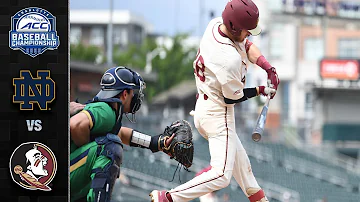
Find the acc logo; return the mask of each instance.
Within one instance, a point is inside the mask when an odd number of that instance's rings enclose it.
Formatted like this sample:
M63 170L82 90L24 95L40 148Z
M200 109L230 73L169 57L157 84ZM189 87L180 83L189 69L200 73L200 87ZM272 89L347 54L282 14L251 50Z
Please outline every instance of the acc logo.
M35 190L50 191L51 189L48 185L53 179L56 173L57 169L57 162L55 156L51 150L45 145L37 142L28 142L22 144L15 149L11 156L10 161L10 170L11 176L14 182L24 188L31 190Z
M11 49L16 50L20 50L24 53L32 57L35 57L43 53L47 50L53 50L58 48L59 44L59 37L56 30L56 18L52 14L45 10L41 8L34 7L30 7L19 11L11 18L11 29L9 38L9 45Z
M37 103L41 111L42 110L49 110L48 105L50 103L55 99L55 83L50 77L50 70L37 70L37 78L34 78L29 70L20 70L20 78L13 78L13 84L15 87L15 92L13 96L13 103L20 103L20 110L33 110L33 103Z

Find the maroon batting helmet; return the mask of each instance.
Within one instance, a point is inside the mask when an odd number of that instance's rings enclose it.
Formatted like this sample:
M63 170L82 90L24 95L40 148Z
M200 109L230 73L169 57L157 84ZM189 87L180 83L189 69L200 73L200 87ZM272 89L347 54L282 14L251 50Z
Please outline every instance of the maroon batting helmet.
M241 30L245 30L249 31L253 35L257 35L261 33L261 29L258 25L259 17L259 11L257 7L252 0L229 0L222 14L223 22L228 30L232 35L237 36L241 34Z

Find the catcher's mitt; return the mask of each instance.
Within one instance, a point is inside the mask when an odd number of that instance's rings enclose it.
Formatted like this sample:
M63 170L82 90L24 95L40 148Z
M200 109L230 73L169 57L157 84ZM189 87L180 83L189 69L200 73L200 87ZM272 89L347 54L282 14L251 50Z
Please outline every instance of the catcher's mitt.
M192 140L192 130L190 125L187 121L183 120L174 121L170 126L166 127L164 133L160 136L159 141L159 146L161 150L177 161L183 165L188 169L192 164L193 158L194 148ZM170 145L165 146L165 141L173 135L174 133L175 135L170 144Z

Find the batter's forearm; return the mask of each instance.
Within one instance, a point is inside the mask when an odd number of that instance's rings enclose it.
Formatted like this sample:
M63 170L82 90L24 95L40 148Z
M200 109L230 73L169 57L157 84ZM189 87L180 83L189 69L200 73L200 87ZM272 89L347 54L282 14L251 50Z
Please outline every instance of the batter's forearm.
M229 98L224 98L225 103L228 104L233 104L245 101L249 99L258 95L259 95L259 91L258 87L254 88L246 88L243 90L244 96L241 98L237 100L227 99Z
M248 58L251 63L256 64L257 61L260 56L262 56L262 54L258 47L254 44L251 44L248 49L247 54Z
M260 50L255 46L257 45L251 44L248 48L247 55L249 59L249 61L261 67L262 69L267 70L272 68L272 66L266 59L262 54Z

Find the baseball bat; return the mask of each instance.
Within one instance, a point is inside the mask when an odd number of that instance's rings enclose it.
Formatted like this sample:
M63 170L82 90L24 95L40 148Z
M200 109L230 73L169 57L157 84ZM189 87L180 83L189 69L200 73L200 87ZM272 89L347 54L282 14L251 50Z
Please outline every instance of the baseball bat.
M253 131L252 136L252 140L256 142L260 141L261 137L263 133L266 121L269 104L270 100L270 96L267 96L267 99L257 120L256 125Z

